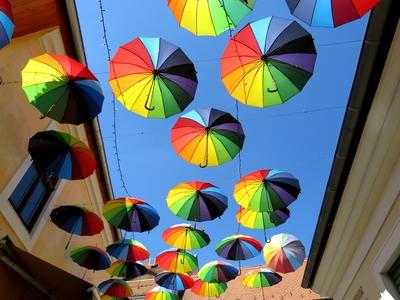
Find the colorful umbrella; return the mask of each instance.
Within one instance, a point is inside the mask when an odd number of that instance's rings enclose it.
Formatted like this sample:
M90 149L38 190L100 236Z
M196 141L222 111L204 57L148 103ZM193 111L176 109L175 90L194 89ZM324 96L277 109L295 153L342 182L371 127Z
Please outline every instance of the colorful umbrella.
M80 140L66 133L65 133L52 130L39 132L32 136L29 141L28 150L33 160L33 162L40 171L54 177L73 180L83 179L91 175L96 168L97 164L93 152Z
M170 290L179 291L187 289L192 287L194 283L194 280L188 275L184 273L176 272L170 272L164 271L155 275L154 279L157 284L165 288Z
M111 264L111 262L106 252L101 249L97 247L91 246L84 246L73 249L70 253L70 256L74 262L83 267L87 269L96 270L103 270L109 268Z
M156 286L148 292L147 292L145 296L145 300L178 300L180 299L176 292L175 292L172 290L166 289L162 287L158 286Z
M275 211L267 212L261 212L249 210L241 207L236 214L236 218L239 223L245 227L255 229L266 229L273 228L282 224L288 219L290 215L290 211L286 208L280 209Z
M111 274L112 276L123 277L128 279L132 279L143 275L147 273L147 269L142 263L138 262L133 262L115 261L107 270L107 272Z
M106 251L112 256L119 260L127 262L133 262L146 259L150 257L150 254L146 248L143 244L136 240L128 239L124 239L112 244L107 246Z
M89 122L101 112L104 98L100 85L96 77L82 64L65 55L51 54L44 54L30 59L22 71L22 87L26 94L30 103L35 107L43 114L42 118L47 116L61 123L66 123L78 125L85 122Z
M277 272L286 273L293 272L303 264L305 256L305 250L304 246L301 241L294 236L289 234L278 234L273 236L272 236L270 240L265 244L264 249L264 258L266 262L266 266L269 267Z
M246 260L254 257L260 254L262 249L262 245L259 241L252 237L244 235L237 234L237 235L230 236L220 241L215 248L218 255L224 258L231 260Z
M300 188L298 180L294 176L289 173L273 169L267 170L259 170L243 176L235 185L233 195L238 204L243 207L255 211L269 212L285 208L295 200L296 200L300 192Z
M203 248L209 244L210 240L209 236L202 230L193 227L189 224L178 224L170 227L165 230L162 235L163 240L168 244L173 247L174 247L186 250Z
M11 3L7 0L0 0L0 49L7 45L7 44L11 41L15 25L14 24Z
M207 0L203 1L193 0L168 0L168 5L177 20L179 25L196 35L209 36L216 36L227 30L231 30L235 28L240 21L252 10L255 4L255 0Z
M243 285L253 288L260 288L261 286L262 291L263 299L265 299L264 291L263 287L269 287L278 283L282 280L281 276L270 269L268 268L262 268L260 269L252 270L245 274L242 280Z
M230 264L226 262L222 261L212 261L208 263L201 267L198 273L198 277L202 280L206 282L216 283L223 282L227 282L236 278L239 274L239 270Z
M155 209L151 205L144 201L136 198L124 197L126 198L120 198L109 201L103 206L103 215L109 223L116 227L127 231L136 232L150 231L159 224L160 217Z
M170 248L160 253L156 258L156 263L158 267L163 269L167 271L180 272L186 273L194 271L198 268L198 260L196 256L184 250L176 248Z
M244 104L257 107L265 107L283 103L301 91L313 73L316 57L316 53L312 36L296 22L275 17L269 17L249 24L231 38L222 56L221 63L221 78L230 95Z
M188 113L181 116L172 128L171 141L174 148L178 155L188 162L202 167L219 165L231 160L237 155L242 148L245 137L240 123L228 113L213 108L202 110L193 110Z
M109 296L122 298L125 297L131 297L133 296L133 292L132 290L126 281L119 279L109 279L99 284L98 288L100 292L104 294Z
M336 27L360 18L380 2L380 0L361 0L363 1L355 0L286 0L288 6L292 14L311 26L324 27Z
M215 186L209 183L197 181L191 181L179 184L169 191L167 198L167 205L174 214L186 220L199 222L211 220L221 216L228 206L228 200L222 190Z
M195 294L205 297L218 297L225 292L227 288L227 284L225 282L215 283L206 282L201 280L202 279L196 279L191 289L191 291Z
M172 115L182 112L194 98L197 85L197 81L196 72L193 64L181 49L174 45L160 38L137 38L132 41L120 47L110 63L110 71L109 82L114 93L117 98L127 109L144 117L149 118L166 118Z

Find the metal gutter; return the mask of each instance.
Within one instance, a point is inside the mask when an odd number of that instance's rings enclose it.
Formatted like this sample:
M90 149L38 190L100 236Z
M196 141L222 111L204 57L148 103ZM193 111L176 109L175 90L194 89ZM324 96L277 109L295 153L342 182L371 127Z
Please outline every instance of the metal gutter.
M336 150L333 163L318 220L301 286L305 288L311 288L331 232L332 227L353 162L371 105L373 101L397 25L399 19L400 5L399 0L382 0L380 4L372 11L367 28L352 88Z

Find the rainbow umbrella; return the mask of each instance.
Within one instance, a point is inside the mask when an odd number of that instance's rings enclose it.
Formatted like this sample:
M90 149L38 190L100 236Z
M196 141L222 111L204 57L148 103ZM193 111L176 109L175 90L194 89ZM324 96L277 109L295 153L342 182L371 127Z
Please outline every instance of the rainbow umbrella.
M131 297L133 296L133 292L127 282L121 279L109 279L100 283L98 287L99 291L105 295L121 298L127 297Z
M260 254L262 249L262 245L259 241L252 237L244 235L237 234L225 238L218 243L215 249L216 253L220 256L227 259L232 260L246 260L254 257Z
M194 284L194 280L188 275L184 273L176 272L170 272L165 271L158 273L154 278L155 282L160 286L170 290L176 291L180 291L191 288Z
M285 208L294 201L296 200L300 192L300 188L298 180L294 176L289 173L274 169L269 169L265 170L258 170L242 177L235 185L233 195L238 204L243 207L255 211L269 212Z
M286 273L293 272L303 264L305 256L305 250L304 246L301 241L294 236L289 234L278 234L273 236L268 240L264 247L264 258L266 262L266 266L269 267L277 272Z
M240 21L252 10L255 4L255 0L206 0L202 1L194 0L168 0L168 5L177 20L179 25L196 35L216 36L227 30L231 30L235 28Z
M197 181L191 181L179 184L170 190L167 199L167 204L170 210L176 215L183 218L183 219L198 222L212 220L222 215L228 206L228 200L222 190L215 186L209 183Z
M288 6L292 14L311 26L322 27L336 27L342 25L360 18L379 3L381 0L302 0L286 0Z
M109 223L116 227L127 231L136 232L150 231L159 224L160 217L158 213L151 205L144 201L136 198L126 197L111 200L106 203L103 208L103 215Z
M190 253L182 249L174 248L170 248L160 253L156 258L156 263L158 267L168 271L187 273L196 270L198 267L198 261L197 256Z
M243 285L253 288L260 288L261 286L262 291L263 299L265 299L264 291L264 287L269 287L278 283L282 280L282 277L269 268L262 268L260 269L252 270L245 274L242 280Z
M110 63L110 71L109 82L114 94L117 98L128 110L147 118L166 118L172 115L182 112L194 98L197 85L197 81L196 72L193 64L181 49L174 45L160 38L137 38L132 41L120 47Z
M116 261L112 263L112 264L107 270L107 272L113 276L122 277L126 278L131 279L141 276L147 273L147 269L142 263L138 262L132 262Z
M269 17L249 24L231 38L221 58L221 75L224 85L231 96L244 104L257 107L265 107L283 103L301 91L313 73L317 54L314 45L312 36L296 22L275 17Z
M181 116L172 128L171 141L174 148L178 155L189 163L195 164L201 167L221 165L231 160L239 153L242 148L245 137L240 123L228 113L213 108L201 110L193 110Z
M22 87L26 94L30 103L35 107L43 114L42 118L47 116L61 123L75 124L76 125L91 121L95 117L101 112L104 98L100 85L96 77L82 64L65 55L51 54L47 53L30 59L22 71Z
M208 245L210 241L209 236L202 230L198 229L194 227L189 224L183 224L177 224L170 227L165 230L162 235L163 240L168 244L173 247L174 247L186 250L197 249L202 248Z
M206 282L217 283L223 282L227 282L236 278L239 274L239 270L232 265L226 262L222 261L212 261L202 266L198 273L198 277L202 280Z
M198 279L196 280L195 280L194 284L191 289L192 292L197 295L210 298L211 297L218 297L225 292L227 288L227 284L225 282L215 283L206 282L201 280L202 279Z
M81 266L87 269L96 270L102 270L106 269L110 267L111 262L106 252L101 249L97 247L91 246L85 246L79 247L71 250L70 255L71 259L76 263Z
M28 148L30 154L34 163L39 171L53 177L74 180L83 179L89 176L95 171L97 164L93 152L80 140L66 133L51 130L39 132L30 138Z
M10 41L11 41L15 25L14 24L12 9L11 3L7 0L0 0L0 49L7 45Z
M156 286L148 292L147 292L145 296L145 300L178 300L180 299L178 295L175 291L163 288L164 287Z
M112 256L119 260L127 262L133 262L146 259L150 257L150 254L146 248L143 244L136 240L128 239L124 239L117 242L107 246L106 251Z

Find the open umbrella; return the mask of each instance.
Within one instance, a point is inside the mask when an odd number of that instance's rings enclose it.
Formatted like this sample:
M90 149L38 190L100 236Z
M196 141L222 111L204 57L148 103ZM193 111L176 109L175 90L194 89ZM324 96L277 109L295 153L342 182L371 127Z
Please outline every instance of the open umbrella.
M274 169L269 169L265 170L258 170L242 177L235 185L233 195L238 204L243 207L255 211L269 212L285 208L294 201L296 200L300 192L300 188L298 180L294 176L289 173Z
M127 262L133 262L146 259L150 257L150 254L146 248L143 244L136 240L128 239L124 239L112 244L107 246L106 251L112 256L119 260Z
M288 6L292 14L311 26L322 27L336 27L360 18L380 2L380 0L361 0L363 1L355 0L286 0Z
M193 100L197 86L197 81L196 72L193 64L181 49L174 45L160 38L137 38L132 41L120 47L110 63L110 71L109 82L114 94L121 103L129 110L147 118L165 118L183 111L189 103Z
M257 269L249 271L247 274L245 274L242 280L243 285L253 288L260 288L261 286L262 291L263 299L265 299L264 291L264 287L269 287L278 283L282 280L282 277L269 268L260 268L262 269Z
M225 282L215 283L206 282L200 279L196 279L198 280L195 280L194 284L191 289L192 292L197 295L210 298L211 297L218 297L225 292L228 286Z
M35 164L39 171L53 177L74 180L83 179L89 176L95 171L97 164L93 152L80 140L66 133L52 130L37 133L29 139L28 150Z
M131 297L133 296L133 292L127 282L121 279L109 279L99 284L98 288L100 292L104 294L109 296L122 298L125 297Z
M136 232L150 231L159 224L160 217L158 213L151 205L144 201L136 198L126 197L111 200L106 203L103 208L103 215L109 223L116 227L127 231Z
M235 28L240 21L252 10L255 4L255 0L206 0L202 1L194 0L168 0L168 5L177 20L178 24L196 35L216 36L227 30L231 30Z
M7 44L11 41L15 25L14 24L11 3L7 0L0 0L0 49L7 45Z
M170 210L176 215L183 218L183 219L198 222L212 220L222 215L228 206L228 199L221 189L209 183L197 181L192 181L179 184L170 190L167 197L167 204Z
M265 244L264 249L264 258L266 262L266 266L276 271L276 272L285 273L293 272L297 269L303 264L305 256L305 250L304 246L301 241L294 236L289 234L279 234L272 236L270 240Z
M87 269L96 270L103 270L109 268L111 264L111 262L106 252L99 248L94 246L85 246L79 247L71 250L70 255L71 259L76 263L81 266Z
M226 262L222 261L212 261L207 263L201 267L198 273L198 277L202 280L206 282L216 283L223 282L227 282L234 279L239 275L239 270L232 265Z
M138 262L137 262L116 261L112 263L112 264L107 270L107 272L113 276L122 277L128 279L132 279L143 275L147 273L147 269L142 263Z
M67 123L76 125L90 121L101 112L104 98L100 85L97 79L84 65L65 55L53 54L47 53L30 59L22 71L22 87L26 94L30 103L42 113L44 118L47 116L61 123Z
M176 272L170 272L164 271L155 275L154 279L157 284L167 289L176 291L180 291L191 288L194 284L194 280L188 275L184 273Z
M145 300L178 300L180 299L178 295L175 291L164 288L160 286L156 286L148 292L147 292L145 296Z
M240 123L228 113L213 108L201 110L193 110L181 116L172 128L171 141L174 148L178 155L189 163L197 165L201 167L221 165L233 159L239 153L242 148L245 137Z
M221 74L222 80L228 92L236 99L244 104L257 107L264 107L284 103L302 90L313 73L316 57L316 53L312 36L295 21L274 17L269 17L249 24L231 38L221 58Z
M158 267L167 271L176 272L181 272L186 273L194 271L198 268L198 260L196 256L182 249L175 248L171 248L164 251L157 255L156 259L156 263Z
M201 230L194 227L189 224L177 224L168 228L163 232L162 237L165 242L171 246L185 250L198 249L202 248L208 245L210 241L208 234Z

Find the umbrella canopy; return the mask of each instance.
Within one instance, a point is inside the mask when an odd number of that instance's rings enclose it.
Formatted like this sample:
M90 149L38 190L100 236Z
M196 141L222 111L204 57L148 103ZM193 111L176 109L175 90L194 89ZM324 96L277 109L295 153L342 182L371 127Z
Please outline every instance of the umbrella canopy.
M225 282L215 283L206 282L201 280L202 279L199 279L195 280L194 284L191 289L192 292L200 296L207 297L218 297L225 292L227 288L227 284Z
M147 118L166 118L172 115L182 112L194 98L197 85L197 81L196 72L193 64L181 49L174 45L160 38L137 38L132 41L120 47L110 63L110 71L109 82L114 94L117 98L128 110Z
M52 210L50 217L52 222L65 231L74 234L82 236L91 236L100 233L104 228L103 221L94 213L87 209L83 207L71 205L67 205L63 206L60 206Z
M99 284L98 288L100 292L106 295L120 298L129 297L133 296L133 292L132 290L126 281L119 279L109 279Z
M42 113L43 117L47 116L61 123L75 124L76 125L90 121L101 112L104 98L100 85L96 77L82 64L65 55L53 54L47 53L30 59L22 71L22 87L26 94L30 103Z
M288 6L292 14L311 26L322 27L336 27L360 18L380 2L380 0L362 0L364 1L355 0L286 0Z
M210 241L208 234L201 230L194 227L189 224L178 224L170 227L165 230L162 235L163 240L168 244L173 247L187 250L193 249L197 249L202 248L208 245Z
M96 270L103 270L109 268L111 264L111 262L106 252L101 249L97 247L91 246L84 246L73 249L70 253L70 256L74 262L83 267L87 269Z
M192 181L179 184L170 190L167 199L167 204L170 210L176 215L186 220L201 222L204 221L212 220L222 215L228 206L228 199L221 189L209 183L197 181Z
M158 286L156 286L148 292L147 292L145 296L145 300L178 300L180 299L176 292L172 290L166 289L162 287Z
M154 279L157 284L167 289L176 291L180 291L191 288L194 284L194 280L188 275L184 273L176 272L170 272L164 271L155 275Z
M177 20L179 25L196 35L216 36L227 30L231 30L235 28L240 21L252 10L255 4L255 0L207 0L203 1L193 0L168 0L168 5Z
M180 272L186 273L194 271L198 268L198 260L196 256L184 250L176 248L170 248L160 253L156 258L156 263L158 267L163 269L167 271Z
M80 140L66 133L52 130L37 133L29 139L28 150L34 163L40 172L59 178L74 180L83 179L91 175L96 168L97 164L93 152Z
M240 123L228 113L213 108L201 110L193 110L180 117L172 128L171 141L174 148L178 155L189 163L198 165L201 167L221 165L233 159L239 152L242 148L245 137Z
M269 268L260 268L262 269L257 269L249 271L247 274L245 274L242 280L243 285L253 288L268 287L274 285L278 283L282 280L282 277Z
M11 3L7 0L0 0L0 49L7 45L11 40L12 38L13 32L15 27L13 17Z
M238 204L243 207L255 211L269 212L285 208L294 201L296 200L300 192L300 188L298 180L294 176L289 173L274 169L269 169L265 170L258 170L242 177L235 185L233 195Z
M222 56L221 63L221 74L222 80L228 92L236 99L244 104L257 107L264 107L284 103L302 90L313 73L316 57L316 53L312 36L296 22L275 17L269 17L249 24L231 38Z
M290 211L286 208L281 209L269 212L270 211L261 212L249 210L241 207L236 214L236 218L239 223L245 227L255 229L266 229L273 228L282 224L288 219L290 215Z
M301 241L294 236L289 234L278 234L273 236L272 236L270 240L265 244L264 249L264 258L266 262L266 266L269 267L277 272L283 273L287 273L292 272L299 268L303 264L305 256L305 250L304 246Z
M150 231L159 224L160 217L158 213L151 205L144 201L136 198L124 197L126 198L120 198L109 201L103 206L103 215L109 223L116 227L127 231L136 232Z
M130 239L124 239L117 242L107 246L106 251L112 256L119 260L127 262L133 262L146 259L150 257L150 254L146 248L143 244L136 240Z
M254 257L260 254L262 249L262 245L259 241L252 237L244 235L238 235L240 234L226 237L218 243L215 249L217 254L222 257L231 260L246 260Z
M227 282L236 278L239 274L239 270L232 265L226 262L222 261L212 261L202 266L198 273L198 277L202 280L206 282L217 283L223 282Z
M147 273L147 269L142 263L138 262L133 262L115 261L107 270L107 272L113 276L121 277L129 279L132 279L143 275Z

